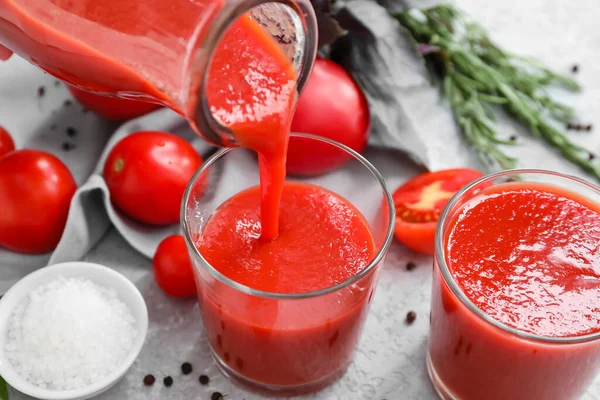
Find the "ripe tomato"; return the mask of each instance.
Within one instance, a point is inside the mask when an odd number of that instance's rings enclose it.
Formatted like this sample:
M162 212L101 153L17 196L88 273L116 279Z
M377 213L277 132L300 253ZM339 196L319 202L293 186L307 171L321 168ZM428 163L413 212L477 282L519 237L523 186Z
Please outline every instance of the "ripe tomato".
M14 142L12 138L8 132L1 125L0 127L0 157L2 157L16 149L15 148Z
M175 297L188 297L196 294L196 288L193 270L188 254L184 238L180 235L172 235L163 240L158 247L153 259L153 273L158 286L168 295Z
M291 125L291 132L310 133L331 139L346 145L358 152L362 151L367 144L370 127L370 115L367 101L359 86L343 68L331 61L323 59L316 59L312 74L298 102L296 112ZM327 172L341 165L349 159L347 154L327 144L317 144L313 141L300 138L290 138L287 160L287 169L289 173L303 176L317 175Z
M69 170L59 159L52 155L41 151L26 149L12 152L0 159L0 240L0 245L14 251L25 253L44 253L53 250L60 241L66 223L71 200L77 188L75 181Z
M105 164L103 173L114 205L129 216L141 222L158 225L179 222L180 206L185 189L190 179L202 163L202 158L188 142L177 136L169 133L156 131L145 131L132 134L119 141L110 152Z
M396 216L395 235L398 240L408 247L416 251L427 254L434 254L434 239L437 222L443 209L453 195L467 184L484 175L478 170L466 169L451 169L425 173L418 176L401 185L393 194L393 198L396 209Z
M89 92L67 85L68 89L81 105L91 110L101 116L107 119L120 121L132 119L144 115L161 107L160 105L150 103L103 96Z

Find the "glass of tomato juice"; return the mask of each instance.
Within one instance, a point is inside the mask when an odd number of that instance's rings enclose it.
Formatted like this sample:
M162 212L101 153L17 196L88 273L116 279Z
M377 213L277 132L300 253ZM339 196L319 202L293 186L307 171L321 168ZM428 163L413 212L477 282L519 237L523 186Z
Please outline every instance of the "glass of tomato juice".
M360 336L377 281L377 276L393 236L394 208L390 193L381 175L365 158L345 146L324 138L302 134L291 134L311 146L317 147L346 164L324 175L305 177L287 176L283 191L279 219L279 237L265 244L259 237L260 206L259 171L255 154L244 149L223 149L207 160L190 182L182 203L182 224L195 275L201 314L212 353L220 370L236 384L259 392L286 396L318 391L339 378L348 367ZM246 261L247 252L258 258Z
M516 170L503 172L482 178L465 187L450 200L441 217L436 231L430 332L427 360L429 375L441 399L529 400L533 399L556 400L576 399L583 394L600 369L600 189L582 180L553 172L537 170Z

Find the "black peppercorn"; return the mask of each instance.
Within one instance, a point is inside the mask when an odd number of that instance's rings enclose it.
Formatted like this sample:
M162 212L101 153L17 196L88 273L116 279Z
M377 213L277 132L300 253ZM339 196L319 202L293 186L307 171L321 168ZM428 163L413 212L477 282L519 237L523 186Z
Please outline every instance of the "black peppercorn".
M407 271L411 271L415 269L417 267L416 263L412 262L408 262L406 265L406 269Z
M72 102L72 101L68 99L64 101L64 106L71 106Z
M155 383L155 379L156 380L154 376L150 374L149 374L144 377L143 382L145 386L151 386Z
M517 140L517 136L515 135L511 135L510 138L510 140L514 142L515 141Z
M169 376L168 376L163 379L164 386L168 387L172 386L173 382L173 378Z
M219 392L213 392L211 396L211 400L223 400L225 396Z
M186 362L181 365L181 370L184 375L187 375L191 373L193 369L193 368L191 364L192 363Z
M595 159L595 155L593 153L589 153L588 155L588 159L591 160Z
M416 319L417 316L415 312L413 311L411 311L407 313L406 317L406 321L408 324L412 324Z
M579 68L578 64L574 64L571 69L572 73L577 73L579 69Z
M71 137L73 137L77 135L77 130L75 128L71 127L67 127L66 130L66 134Z
M199 380L200 384L205 385L207 385L209 382L209 377L206 375L200 375Z
M40 86L38 89L38 97L42 97L46 94L45 93L46 90L44 86Z

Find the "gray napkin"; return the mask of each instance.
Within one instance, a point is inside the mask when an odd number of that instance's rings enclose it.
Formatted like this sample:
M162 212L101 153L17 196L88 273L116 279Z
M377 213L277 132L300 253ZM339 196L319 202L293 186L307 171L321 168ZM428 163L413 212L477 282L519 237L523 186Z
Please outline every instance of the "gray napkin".
M129 134L144 130L157 130L173 133L190 141L200 154L205 154L210 150L210 146L195 135L184 119L167 109L163 109L123 125L116 131L107 144L101 156L93 173L84 185L79 188L73 199L65 231L59 244L49 259L50 264L80 259L96 244L112 223L128 243L139 252L148 258L152 258L158 244L166 237L179 231L179 225L175 224L162 227L152 226L137 222L122 213L113 206L110 200L110 195L105 181L102 175L105 161L112 147Z

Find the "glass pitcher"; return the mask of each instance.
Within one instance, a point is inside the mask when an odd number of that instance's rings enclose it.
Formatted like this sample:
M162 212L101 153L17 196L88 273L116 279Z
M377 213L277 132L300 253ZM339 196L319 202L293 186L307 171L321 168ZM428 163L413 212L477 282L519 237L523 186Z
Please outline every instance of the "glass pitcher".
M50 74L76 87L104 95L155 102L171 108L188 119L197 132L206 140L219 146L236 146L236 141L231 131L211 113L205 90L211 62L221 40L236 21L245 18L258 26L274 39L296 70L297 93L301 91L310 73L316 55L317 31L315 15L309 0L103 0L0 0L0 43Z

